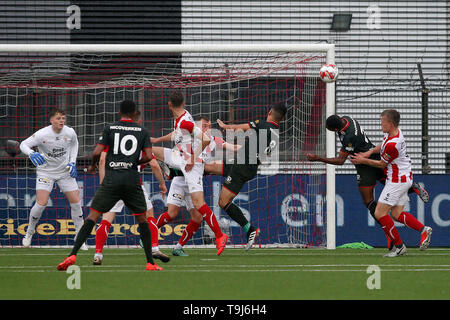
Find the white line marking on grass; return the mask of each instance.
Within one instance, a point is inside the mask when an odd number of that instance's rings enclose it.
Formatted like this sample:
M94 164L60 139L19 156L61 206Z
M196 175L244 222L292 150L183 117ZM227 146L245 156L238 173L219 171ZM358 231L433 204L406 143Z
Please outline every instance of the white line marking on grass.
M261 269L235 270L230 269L230 270L203 269L197 270L179 270L165 269L159 273L169 272L184 273L252 273L270 273L293 272L327 272L331 273L336 272L362 272L366 273L367 269L341 269L337 270L323 269L297 269L287 270L277 269L273 270ZM136 269L129 269L107 270L103 270L85 269L81 272L92 273L106 273L147 272L143 267ZM446 269L431 269L428 268L424 269L384 269L380 271L385 272L450 272L450 268ZM58 272L57 270L9 270L8 273L29 273Z
M218 259L210 258L212 259L199 259L202 261L216 261L220 259Z
M379 250L375 252L367 252L369 251L359 252L338 253L335 251L325 251L325 250L313 252L306 249L283 249L289 252L275 252L274 250L281 251L278 249L257 249L257 251L266 251L264 252L256 252L256 250L249 252L245 252L239 249L231 249L225 252L224 256L240 256L244 257L259 256L287 256L295 258L295 257L308 256L380 256L388 250ZM406 256L448 256L450 253L450 249L428 249L425 253L416 248L415 252L410 250ZM5 253L0 253L0 256L66 256L66 252L42 253L37 252L35 253ZM115 252L113 251L106 254L113 256L140 256L144 254L143 251L129 252ZM205 252L198 256L213 254L212 248L211 253ZM79 252L80 257L88 253ZM207 250L205 249L193 249L193 251L198 250ZM115 249L118 250L126 250L126 249ZM437 252L439 251L448 251L446 252ZM216 254L214 251L214 257ZM132 250L134 249L127 249Z
M247 265L203 264L197 264L175 265L167 266L171 269L175 269L186 268L190 269L195 268L267 268L309 268L318 267L323 268L356 267L366 267L370 264L298 264L282 265L284 264L253 265L245 264ZM425 267L436 268L434 267L450 268L450 265L446 264L379 264L380 267L402 268L409 267L419 267L423 268ZM104 265L100 266L88 265L77 265L81 268L86 269L94 269L119 268L128 268L132 267L141 268L142 264L136 265ZM3 269L7 270L10 269L22 269L55 268L55 265L33 266L34 265L26 266L0 266L0 270Z

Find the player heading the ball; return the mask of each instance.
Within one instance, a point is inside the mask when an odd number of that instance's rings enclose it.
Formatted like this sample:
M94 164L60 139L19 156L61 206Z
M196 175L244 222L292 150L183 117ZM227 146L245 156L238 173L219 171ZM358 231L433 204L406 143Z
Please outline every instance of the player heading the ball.
M216 240L217 255L221 254L225 248L228 236L222 232L215 216L211 209L206 203L204 197L203 184L204 162L200 157L203 151L211 143L211 138L198 127L196 125L191 115L185 108L185 99L183 93L179 91L175 91L170 95L168 105L174 119L174 131L164 137L161 141L169 139L175 142L174 149L158 147L153 147L153 153L157 159L164 162L170 167L181 170L184 176L194 208L201 214L203 218L214 233Z

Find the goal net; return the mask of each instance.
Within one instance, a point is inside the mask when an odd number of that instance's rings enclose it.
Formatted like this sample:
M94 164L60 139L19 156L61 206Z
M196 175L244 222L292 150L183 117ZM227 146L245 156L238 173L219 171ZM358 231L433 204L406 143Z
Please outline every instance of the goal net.
M306 160L306 153L316 153L323 156L334 154L334 136L326 132L324 123L327 115L334 113L334 84L326 84L318 78L321 64L334 62L334 49L333 45L245 46L193 46L63 45L59 46L7 45L0 54L0 128L2 135L0 158L0 247L20 246L28 224L29 212L35 200L36 169L25 155L7 153L7 140L22 141L39 129L49 125L49 114L54 107L66 111L67 125L74 128L79 138L78 167L78 182L81 194L84 216L88 215L90 202L99 185L97 176L86 173L82 170L88 167L93 149L105 125L119 120L118 107L123 99L135 100L141 112L142 124L154 138L165 135L173 130L173 119L167 106L169 94L174 90L182 90L186 98L186 107L196 121L203 115L210 119L215 132L221 133L215 119L220 119L226 123L244 123L258 119L265 120L270 107L278 102L285 102L289 112L278 130L279 140L277 160L260 166L258 176L246 184L235 200L252 224L261 228L261 234L256 246L334 247L334 172L330 166ZM55 185L47 206L36 228L31 246L72 246L75 230L66 198ZM215 214L222 228L229 236L229 245L238 247L246 243L246 233L219 208L218 201L224 177L207 174L204 178L205 200ZM133 217L124 209L113 221L106 245L110 247L139 245L139 230ZM190 219L189 213L183 206L177 218L160 229L159 242L161 246L172 246L177 242ZM152 199L156 217L167 210L167 204L159 192L158 184L149 168L142 173L143 182ZM195 246L214 244L212 231L204 224L187 244ZM95 229L88 241L88 245L95 246ZM167 143L160 146L175 147Z

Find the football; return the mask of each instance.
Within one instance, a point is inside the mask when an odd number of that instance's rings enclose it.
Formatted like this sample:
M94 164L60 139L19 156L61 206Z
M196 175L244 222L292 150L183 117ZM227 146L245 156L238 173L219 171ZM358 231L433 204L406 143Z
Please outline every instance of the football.
M334 82L335 82L338 77L338 69L336 65L332 64L325 64L321 67L320 72L320 76L321 80L327 83Z

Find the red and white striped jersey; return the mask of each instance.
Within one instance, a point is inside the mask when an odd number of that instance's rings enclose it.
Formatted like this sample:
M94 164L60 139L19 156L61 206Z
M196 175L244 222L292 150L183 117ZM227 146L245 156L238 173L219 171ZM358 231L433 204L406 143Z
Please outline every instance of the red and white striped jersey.
M175 132L173 138L175 144L178 149L185 157L189 155L194 153L195 148L200 144L201 144L201 140L193 138L193 132L195 125L193 118L189 112L185 111L183 114L174 121L174 130Z
M412 179L411 161L407 153L406 147L406 143L403 135L400 129L398 129L398 135L391 137L386 132L381 148L381 159L388 164L385 170L387 169L387 180L394 183L404 183Z

